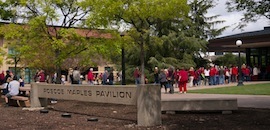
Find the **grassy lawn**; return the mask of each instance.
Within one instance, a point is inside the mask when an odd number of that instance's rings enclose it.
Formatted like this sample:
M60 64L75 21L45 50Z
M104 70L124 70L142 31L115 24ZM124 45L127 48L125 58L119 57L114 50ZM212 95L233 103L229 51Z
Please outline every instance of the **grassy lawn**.
M195 93L212 94L232 94L249 95L270 95L270 83L266 83L268 84L254 84L252 85L236 86L231 87L217 88L197 90L189 90L189 93Z

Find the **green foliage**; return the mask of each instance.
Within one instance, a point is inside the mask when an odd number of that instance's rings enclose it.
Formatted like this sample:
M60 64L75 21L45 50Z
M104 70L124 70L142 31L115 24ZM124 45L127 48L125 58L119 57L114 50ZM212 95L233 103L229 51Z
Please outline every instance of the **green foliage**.
M131 25L136 28L139 32L143 31L143 29L148 29L152 23L150 23L156 19L171 19L176 17L180 17L185 14L188 10L188 6L186 6L186 0L172 0L168 1L160 0L151 1L147 0L131 0L127 1L117 0L104 0L92 1L88 0L90 1L86 1L86 4L92 7L93 11L93 15L90 15L88 19L88 24L91 28L92 26L96 27L98 26L103 27L107 27L113 24L119 25L119 22L122 21Z
M0 64L3 64L4 60L4 55L5 57L6 53L3 48L0 48Z
M220 24L226 22L223 20L215 20L220 16L218 15L210 16L206 16L206 13L207 15L209 9L213 8L215 3L214 0L192 0L189 5L191 9L190 13L190 17L189 15L192 24L190 25L189 32L194 36L197 38L200 38L206 40L210 38L213 38L221 34L228 26L223 27L219 29L215 28L214 29L215 25Z
M11 10L7 7L9 7L9 4L5 3L7 2L0 1L0 19L5 20L9 20L14 17L14 15L12 11L13 10Z
M21 62L20 64L26 65L33 68L41 68L49 73L53 73L56 71L60 72L59 69L66 69L70 67L81 66L82 69L90 64L94 65L95 56L101 55L106 59L108 53L114 55L120 51L112 51L112 48L117 48L114 50L119 50L117 39L110 40L106 41L102 38L84 37L90 34L95 33L97 36L102 33L109 33L96 30L96 31L91 32L87 29L79 29L73 27L84 27L86 17L90 12L90 7L83 6L82 1L74 0L48 0L44 1L38 0L13 0L4 2L16 13L16 17L28 24L22 25L16 25L11 24L4 26L1 30L6 40L5 43L10 47L14 48L20 54ZM112 38L114 34L115 33L111 33Z
M183 67L188 68L192 66L193 67L195 67L196 66L193 60L191 55L185 53L183 57L185 57L181 60L179 60L173 57L159 57L161 56L154 57L150 57L149 61L147 62L149 65L150 66L149 69L152 70L152 68L156 67L161 68L168 68L173 66L174 67L178 68Z
M190 5L187 5L186 1L151 1L139 0L121 1L101 0L99 1L87 1L86 3L93 8L93 15L90 15L87 21L87 25L90 27L111 28L116 26L116 28L122 26L128 30L125 35L130 37L130 38L125 47L126 53L126 65L138 66L146 61L145 69L151 71L154 66L157 66L161 68L172 66L178 67L183 66L187 68L191 66L196 66L194 60L195 58L200 59L199 51L206 51L207 40L220 34L225 28L217 29L212 28L217 24L224 22L225 21L214 21L218 16L205 17L206 11L214 6L212 0L202 1L197 0L191 1ZM144 60L140 59L143 55ZM192 10L189 11L189 6ZM188 10L191 14L188 15Z
M150 39L150 44L146 54L146 59L149 59L147 63L149 64L147 67L150 71L153 66L158 66L162 68L170 66L181 67L189 68L190 67L203 66L208 63L202 59L199 52L205 52L207 49L206 45L208 44L207 40L216 36L220 34L226 27L219 29L215 29L214 26L223 22L223 20L214 21L219 15L207 17L205 16L207 12L210 8L214 7L214 2L211 0L194 0L189 2L190 10L190 15L184 15L181 19L177 19L171 20L172 19L162 20L158 20L154 31L158 38L161 39L161 42L156 42L152 36ZM163 60L167 58L174 59L169 61ZM176 62L170 62L174 60Z
M132 62L137 62L138 56L141 63L142 73L142 77L144 77L145 51L147 49L151 46L152 37L156 37L153 33L155 27L159 20L166 20L171 19L180 18L188 13L188 7L185 0L172 0L168 1L160 0L151 1L147 0L131 0L127 1L117 0L99 0L97 1L86 1L85 4L92 7L93 13L88 17L87 21L87 25L91 28L113 28L117 31L123 25L127 27L129 31L126 33L132 38L131 42L138 44L136 48L140 48L135 50L139 51L139 53L132 51L133 52L130 56L135 57Z
M17 65L17 64L21 59L22 52L21 54L20 51L20 50L22 46L24 41L22 40L25 35L25 32L24 27L18 25L12 24L8 25L10 26L6 25L2 25L0 28L0 35L2 35L5 40L4 48L7 48L9 51L9 53L1 53L5 55L2 55L8 57L5 59L8 64L13 64ZM16 31L13 31L14 30Z
M235 55L231 53L226 53L226 54L220 57L219 57L215 60L214 61L215 64L224 66L228 66L228 67L232 65L238 65L238 55ZM246 62L245 58L246 57L241 57L241 62L243 63L245 60Z
M131 68L141 65L145 65L146 71L142 70L148 78L151 71L154 66L159 66L160 68L172 66L179 67L185 67L196 66L194 58L200 58L199 51L204 52L206 49L207 39L218 35L225 28L219 29L211 28L215 25L224 21L212 21L219 16L206 17L207 10L213 7L212 0L203 1L199 0L190 1L188 5L186 0L172 0L168 1L160 0L124 0L87 0L83 1L75 0L13 0L5 2L15 11L24 8L24 10L16 11L16 16L28 24L23 28L18 30L10 25L2 29L3 33L7 28L10 32L6 34L2 33L10 43L18 43L13 45L19 49L15 50L21 55L21 63L31 67L42 68L48 71L53 71L78 66L85 69L89 64L93 65L98 64L99 59L101 59L118 64L120 63L121 48L125 48L126 52L126 64ZM111 33L110 39L85 37L89 32L85 31L78 36L77 28L73 27L87 27L91 29L106 29L106 31L102 30L95 31L96 34L105 33L103 34ZM120 37L118 31L124 29L126 33L124 37Z
M239 87L240 86L235 86L219 88L206 89L198 90L190 90L189 93L196 93L213 94L231 94L248 95L270 95L270 84L268 83L266 84L262 84L246 85Z
M139 66L127 65L126 68L126 83L129 84L134 84L135 83L134 74L133 76L135 68ZM148 82L153 82L153 72L152 74L151 70L146 69L145 72L145 77L150 81Z
M227 5L228 11L231 12L235 11L240 12L240 11L245 13L244 14L239 23L237 27L241 29L243 29L247 24L247 23L251 22L255 22L260 19L262 18L266 18L266 19L270 20L270 1L268 0L230 0L226 3Z

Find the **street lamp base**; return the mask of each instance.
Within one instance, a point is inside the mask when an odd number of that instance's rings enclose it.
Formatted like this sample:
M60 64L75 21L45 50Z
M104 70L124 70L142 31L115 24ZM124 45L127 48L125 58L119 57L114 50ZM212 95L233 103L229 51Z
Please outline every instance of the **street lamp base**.
M242 80L239 80L237 86L243 86L244 85Z

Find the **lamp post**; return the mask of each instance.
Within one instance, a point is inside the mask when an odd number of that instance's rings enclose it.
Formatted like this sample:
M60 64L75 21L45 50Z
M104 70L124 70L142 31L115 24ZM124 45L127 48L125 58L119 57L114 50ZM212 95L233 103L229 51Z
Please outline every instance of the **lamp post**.
M122 85L126 85L125 78L125 52L124 45L122 45L122 50L121 48L122 54L122 78L121 83ZM125 35L123 32L119 35L122 37L126 36Z
M243 83L242 76L241 65L240 50L240 46L242 45L242 41L241 40L237 40L236 43L236 44L238 47L238 82L237 86L243 86L244 84Z

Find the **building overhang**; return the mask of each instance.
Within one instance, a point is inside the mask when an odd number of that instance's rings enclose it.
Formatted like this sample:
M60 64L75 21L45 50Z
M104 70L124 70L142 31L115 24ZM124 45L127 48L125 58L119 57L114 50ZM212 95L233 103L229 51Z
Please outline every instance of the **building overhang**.
M208 49L209 52L235 52L239 51L239 50L243 52L248 48L255 48L270 47L270 27L265 27L264 30L260 31L256 31L252 32L242 33L234 35L218 38L209 40ZM241 40L243 44L239 47L235 44L237 40Z

